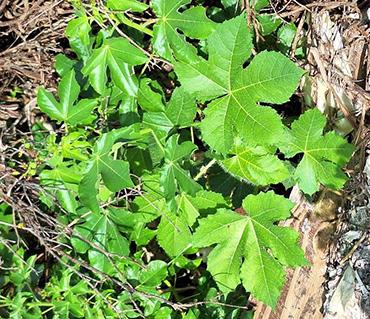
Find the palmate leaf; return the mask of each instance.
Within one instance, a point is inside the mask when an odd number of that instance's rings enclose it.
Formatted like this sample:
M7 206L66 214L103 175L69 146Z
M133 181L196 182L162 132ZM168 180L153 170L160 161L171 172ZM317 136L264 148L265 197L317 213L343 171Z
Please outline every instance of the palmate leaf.
M99 48L94 50L82 69L82 73L88 77L91 85L99 94L103 94L106 88L107 78L107 68L109 68L111 77L115 85L124 92L131 96L135 96L137 92L137 85L133 76L132 66L146 63L148 59L144 53L130 43L127 39L121 38L111 38L104 41L103 45Z
M95 99L82 99L76 104L75 104L80 92L80 87L75 77L75 72L73 69L64 74L59 84L58 89L58 94L60 99L60 103L54 98L53 94L47 91L43 87L39 88L37 95L37 102L41 110L49 115L53 119L66 122L68 124L73 126L89 124L93 122L95 118L95 116L91 114L93 110L97 105L98 101Z
M185 36L197 39L206 39L209 34L215 29L216 23L207 18L205 12L205 8L201 6L192 7L180 13L178 9L190 3L190 0L152 0L152 6L158 20L154 28L153 47L156 52L165 59L172 60L173 53L177 59L188 61L197 59L196 49L185 40ZM179 29L183 32L183 35L176 30Z
M252 145L258 144L263 145L277 144L281 140L284 131L282 122L278 114L272 108L259 106L258 102L276 103L280 104L286 102L295 90L303 71L287 58L280 53L263 51L256 56L246 69L241 68L251 55L252 45L252 36L246 25L244 14L223 23L209 36L208 41L209 56L208 61L198 57L196 62L188 63L175 63L175 70L183 87L190 93L195 94L199 99L204 101L213 99L205 111L205 118L200 125L203 138L212 148L220 152L227 153L233 144L235 135L239 135L243 140Z
M246 290L251 292L255 298L272 307L275 306L284 283L284 266L298 266L307 264L302 249L297 245L298 233L292 229L276 226L275 223L289 217L293 203L281 196L277 195L270 191L270 192L247 196L243 201L244 215L225 209L219 209L215 214L199 220L199 226L194 235L193 244L198 247L205 247L217 244L208 256L207 267L220 289L224 292L229 292L235 289L241 280Z
M297 154L303 153L303 157L296 169L294 173L294 177L302 191L308 194L312 194L319 190L320 183L330 188L337 189L341 188L347 179L341 168L348 162L355 148L343 138L332 131L323 135L323 130L326 124L326 117L317 109L313 109L305 112L298 120L293 122L291 129L287 132L288 142L282 145L281 149L287 157L292 157Z

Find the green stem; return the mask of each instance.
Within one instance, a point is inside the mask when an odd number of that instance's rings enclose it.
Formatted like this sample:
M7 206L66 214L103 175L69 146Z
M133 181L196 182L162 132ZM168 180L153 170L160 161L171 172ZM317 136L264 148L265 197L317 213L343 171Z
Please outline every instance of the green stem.
M130 27L131 27L148 35L152 37L153 35L153 31L149 29L142 25L136 23L126 17L123 14L119 16L119 21Z

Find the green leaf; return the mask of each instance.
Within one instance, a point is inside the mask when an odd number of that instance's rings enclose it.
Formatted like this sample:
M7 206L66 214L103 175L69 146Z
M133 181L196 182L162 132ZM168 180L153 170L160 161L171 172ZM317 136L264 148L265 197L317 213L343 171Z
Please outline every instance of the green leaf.
M297 154L303 154L303 158L297 166L294 174L294 178L302 191L310 195L319 190L320 183L330 188L337 189L341 188L347 179L341 168L348 162L355 148L339 135L332 131L323 135L323 130L326 124L326 117L317 109L312 109L307 111L297 120L292 123L291 130L287 131L288 138L288 142L281 145L281 149L287 157L292 157Z
M195 223L200 214L200 210L206 210L209 214L211 210L215 212L216 208L223 207L227 207L227 203L221 194L215 193L210 191L202 190L197 192L195 196L191 197L185 193L181 193L176 199L178 208L180 212L179 214L185 218L188 225L191 226Z
M37 96L37 103L41 110L43 112L47 114L53 119L60 121L63 121L65 117L59 104L51 93L45 90L45 89L41 87L38 89Z
M251 147L243 143L244 144L235 145L231 151L232 157L222 161L222 165L227 172L240 179L257 185L263 185L276 184L288 178L289 174L288 170L283 161L279 160L275 155L271 155L269 151L265 148L260 146L255 147Z
M138 93L138 102L142 109L148 112L165 112L165 106L163 100L163 92L161 88L153 81L147 78L145 78L140 81L140 87ZM156 90L155 91L151 88L152 84Z
M247 143L264 145L277 144L283 136L283 125L279 116L272 108L259 106L257 102L275 103L279 104L287 101L296 88L303 71L287 58L280 53L264 51L258 54L252 61L246 69L241 68L250 56L252 48L252 39L251 34L247 27L244 14L220 24L215 32L210 35L208 39L209 56L208 61L198 57L197 61L192 63L175 63L175 70L185 90L192 94L196 94L198 98L203 101L213 99L205 111L205 118L200 125L203 138L212 148L220 152L227 153L231 147L235 135L241 136Z
M58 54L55 58L55 68L58 74L62 77L69 71L72 69L76 62L75 60L72 60L67 57L63 54Z
M137 87L132 77L133 72L130 66L143 64L147 62L148 59L144 53L130 43L127 39L121 38L112 38L105 41L101 48L95 49L83 68L82 73L89 78L90 83L97 93L103 94L106 88L107 76L106 68L109 68L112 79L115 85L123 91L128 93L130 95L136 95Z
M95 120L96 116L92 114L92 112L96 107L99 101L95 100L87 99L81 99L74 107L69 109L67 121L70 125L74 126L81 125L86 125L90 124Z
M129 10L135 12L142 12L146 10L149 6L147 4L134 0L108 0L107 3L107 7L114 10L127 11Z
M269 0L249 0L251 8L252 8L257 12L261 11L260 10L265 8L269 6L270 4Z
M71 213L75 213L78 206L78 203L76 199L77 191L76 193L77 186L81 179L81 175L75 166L67 167L60 166L49 171L45 169L40 173L41 184L51 193L56 195L61 205L66 211Z
M257 19L260 25L261 29L261 33L263 36L268 35L275 31L282 23L282 21L280 18L273 14L262 14L257 16Z
M182 168L180 164L184 159L189 158L196 148L194 144L189 141L179 144L178 143L179 135L173 135L167 141L165 149L165 163L162 168L160 181L164 192L165 197L169 200L174 198L177 188L190 194L194 194L201 189L201 186L193 180L189 173Z
M292 22L293 23L288 23L284 25L280 28L279 29L278 33L278 37L280 44L284 47L290 48L295 36L297 29L296 25Z
M99 213L99 205L97 200L99 176L101 175L104 183L111 192L116 192L128 187L132 187L133 183L130 176L129 164L122 160L113 159L110 154L114 143L121 139L129 141L129 140L140 139L140 134L135 134L133 127L129 127L110 131L111 132L107 133L102 135L96 143L94 148L94 152L91 159L88 164L88 168L84 176L81 181L79 188L79 193L81 202L95 213Z
M158 94L147 88L145 90L146 95L143 95L144 89L140 88L141 93L139 93L139 103L141 103L148 112L144 114L143 122L155 130L159 130L163 131L167 134L174 126L183 127L187 127L192 125L196 114L197 106L195 102L195 98L190 95L180 87L174 90L170 100L165 107L161 99L162 97ZM149 102L150 99L154 99L152 103Z
M68 39L71 47L78 56L78 57L84 61L89 57L91 49L91 44L90 35L91 27L88 20L87 15L82 16L69 21L65 32Z
M307 264L303 254L303 250L297 245L298 239L298 233L292 229L276 226L275 223L290 216L290 211L294 205L289 200L270 192L247 196L243 202L243 207L246 215L220 208L217 213L199 221L199 226L194 235L193 244L198 247L204 247L217 244L208 257L207 267L220 289L225 292L233 291L241 281L246 290L251 292L255 298L272 307L275 306L284 283L284 266L297 266Z
M185 91L181 87L175 89L172 94L171 99L167 105L165 113L174 126L184 127L191 126L193 122L197 108L195 101L195 98L191 96Z
M182 216L177 216L173 214L168 212L162 216L161 221L158 227L157 238L159 244L165 251L169 256L174 257L184 253L189 246L192 241L192 235L190 231L189 227L186 222Z
M206 17L205 8L201 6L192 7L180 13L178 9L190 3L190 0L152 0L152 6L158 20L154 28L153 45L154 49L159 55L168 60L173 60L172 55L181 60L190 61L196 59L197 56L196 49L186 41L185 36L197 39L205 39L214 31L216 24ZM178 29L182 31L183 35L177 31Z
M92 213L87 216L84 223L76 227L75 230L79 236L83 237L86 241L84 241L75 236L71 240L73 247L80 253L85 253L87 250L91 265L101 271L107 274L114 274L116 271L110 260L101 252L87 243L90 242L102 249L111 254L115 254L119 256L128 256L129 252L129 244L126 238L120 233L115 224L110 218L107 211L102 213Z
M75 106L75 104L80 92L80 87L75 77L75 71L72 69L65 73L58 87L58 94L61 102L57 102L53 95L43 88L39 88L37 96L37 102L41 110L49 115L53 119L59 121L63 121L72 126L85 125L91 124L96 119L92 112L99 102L95 99L81 99Z
M154 287L158 286L165 279L167 275L167 263L163 261L159 260L153 260L147 265L145 270L140 273L139 279L140 285Z

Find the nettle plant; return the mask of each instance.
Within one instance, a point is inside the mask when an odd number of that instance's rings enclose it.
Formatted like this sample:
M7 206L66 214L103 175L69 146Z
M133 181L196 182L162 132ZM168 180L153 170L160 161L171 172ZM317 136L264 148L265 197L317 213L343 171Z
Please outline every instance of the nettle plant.
M322 186L339 190L347 179L342 169L355 149L333 131L325 132L326 118L316 109L308 110L291 123L277 112L275 105L286 103L295 91L304 72L280 52L264 50L256 53L254 46L254 32L248 28L246 14L236 9L237 1L222 1L226 5L232 3L233 9L209 8L194 5L188 0L153 0L150 6L137 1L108 0L104 7L90 7L88 16L80 6L77 11L78 17L69 22L66 33L76 58L72 59L62 55L57 56L56 69L61 78L56 96L43 88L39 88L37 100L40 109L62 126L61 134L48 136L46 153L40 175L45 191L41 200L57 211L59 221L74 228L71 254L86 261L97 270L96 277L104 273L134 288L134 292L115 292L123 317L132 318L140 316L141 310L146 318L168 318L176 316L174 303L204 302L203 317L198 308L182 312L183 318L219 318L230 314L236 319L242 310L212 305L212 300L246 306L246 292L271 307L275 307L285 280L285 267L308 266L296 230L279 226L279 222L287 219L294 204L285 197L275 194L270 185L280 184L288 188L296 184L305 194L312 195ZM273 32L281 23L260 14L259 21L268 20L264 33ZM188 287L177 288L177 280L188 275ZM269 2L256 1L256 15ZM141 18L142 24L137 23L132 14ZM55 196L60 204L52 204Z

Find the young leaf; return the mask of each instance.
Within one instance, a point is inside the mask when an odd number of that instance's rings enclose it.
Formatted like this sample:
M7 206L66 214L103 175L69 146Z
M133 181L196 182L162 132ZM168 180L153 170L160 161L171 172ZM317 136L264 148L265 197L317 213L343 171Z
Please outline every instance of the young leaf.
M193 7L180 13L179 9L191 2L188 0L152 0L152 6L154 11L157 16L158 20L154 28L153 46L155 50L159 55L168 60L172 60L172 54L174 54L177 59L188 61L194 60L197 56L196 49L185 40L185 36L198 39L205 39L208 35L212 33L215 28L216 24L205 16L205 8L201 6ZM180 29L184 35L180 34L176 29Z
M301 190L310 195L319 190L320 183L330 188L337 189L341 188L344 184L347 178L341 169L349 160L354 150L354 146L350 144L343 138L332 131L323 135L323 130L326 124L326 118L317 108L306 111L298 120L293 122L291 128L288 132L288 143L282 143L281 149L287 157L292 157L297 154L303 153L303 157L296 169L294 173L294 178L298 183Z
M147 62L148 59L143 52L131 44L127 39L121 38L110 38L112 39L105 40L103 45L99 48L94 50L92 54L85 64L82 70L83 74L89 77L89 80L92 86L98 94L103 94L106 88L107 76L107 68L109 68L112 79L115 85L123 91L128 93L130 95L136 95L137 87L133 81L132 76L133 72L130 66L143 64Z
M95 116L91 114L93 110L97 105L98 101L95 99L81 99L75 106L74 104L77 99L80 92L80 87L75 77L75 71L72 69L65 73L58 87L58 94L61 102L57 102L53 95L43 88L39 88L37 96L37 102L41 110L49 115L53 119L59 121L63 121L73 126L89 124L93 122L95 118Z
M279 160L276 156L271 154L267 149L261 146L255 146L253 147L241 144L235 145L231 151L232 157L222 161L223 168L228 172L240 179L258 185L276 184L288 178L289 174L288 170L283 161Z
M199 226L194 235L193 244L198 247L204 247L217 244L208 257L207 268L222 291L229 292L236 288L241 279L246 290L252 293L254 297L272 307L275 306L284 283L284 266L297 266L306 264L302 249L297 245L298 233L292 229L276 226L275 222L288 218L293 205L289 200L270 192L247 196L243 202L243 207L246 215L220 208L217 213L199 221Z
M227 153L232 145L234 137L237 133L247 142L253 144L267 145L279 142L283 135L283 125L279 116L272 108L258 106L257 102L282 103L287 101L296 88L303 71L287 58L280 53L263 51L256 56L246 69L242 68L243 63L251 56L252 40L251 34L247 27L244 14L231 20L224 22L208 38L209 57L208 62L199 57L196 62L188 63L175 63L175 70L183 86L189 93L196 94L199 99L204 101L214 99L208 106L205 112L205 118L201 124L202 135L205 141L214 149L220 152Z

